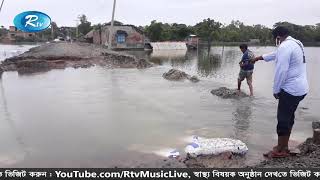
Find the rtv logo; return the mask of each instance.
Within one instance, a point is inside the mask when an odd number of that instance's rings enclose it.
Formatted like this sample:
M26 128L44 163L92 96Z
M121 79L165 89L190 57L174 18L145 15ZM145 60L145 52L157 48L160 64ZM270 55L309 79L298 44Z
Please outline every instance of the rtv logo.
M14 19L14 24L16 28L22 31L27 32L37 32L42 31L48 28L51 24L51 18L46 14L41 12L35 11L27 11L17 15Z

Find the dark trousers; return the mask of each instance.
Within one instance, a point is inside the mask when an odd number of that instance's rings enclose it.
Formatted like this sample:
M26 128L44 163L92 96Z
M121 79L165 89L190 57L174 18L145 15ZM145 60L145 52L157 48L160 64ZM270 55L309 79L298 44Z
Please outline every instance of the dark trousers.
M279 99L277 115L278 124L277 125L277 132L278 136L286 136L290 135L292 127L293 127L295 118L295 112L301 100L302 101L305 97L307 95L299 96L294 96L288 93L283 90L282 89L279 95Z

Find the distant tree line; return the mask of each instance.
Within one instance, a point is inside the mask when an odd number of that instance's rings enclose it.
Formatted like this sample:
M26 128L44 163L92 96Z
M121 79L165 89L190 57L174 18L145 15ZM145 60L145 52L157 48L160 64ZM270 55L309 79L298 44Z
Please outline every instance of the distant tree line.
M191 34L197 35L209 45L214 42L247 42L251 39L259 39L261 44L270 44L274 41L271 34L272 29L260 24L250 26L238 21L233 21L227 25L209 18L200 22L193 26L177 23L171 23L173 24L158 22L155 20L150 23L150 25L137 27L146 33L150 40L154 42L159 41L182 41ZM93 29L101 31L103 26L107 24L99 24L93 25L88 20L86 15L83 14L78 16L78 20L79 24L75 27L59 27L54 21L47 30L37 33L37 37L36 41L45 41L54 39L58 37L69 37L75 39L81 38ZM292 36L306 43L320 45L320 23L313 25L307 25L303 26L287 22L279 22L274 24L274 27L281 25L288 27L291 32ZM5 35L9 31L2 26L0 29L0 37ZM122 24L121 22L115 21L115 24Z
M272 29L260 24L251 26L246 25L242 22L238 21L232 21L228 26L212 19L208 18L200 22L193 26L188 26L184 24L179 24L175 23L171 24L154 21L152 21L150 25L143 27L144 31L151 41L180 41L185 39L189 34L193 34L197 35L210 44L214 41L219 42L247 42L251 39L259 39L262 44L268 44L273 42L271 33ZM289 28L291 32L292 36L304 42L320 42L320 23L314 25L310 25L302 26L287 22L278 22L273 26L283 25Z

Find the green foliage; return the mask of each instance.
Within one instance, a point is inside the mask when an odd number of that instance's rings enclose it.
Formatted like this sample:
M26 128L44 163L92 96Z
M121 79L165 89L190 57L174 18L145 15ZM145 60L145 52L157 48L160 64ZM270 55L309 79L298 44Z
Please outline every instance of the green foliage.
M271 34L272 30L269 28L260 24L250 26L246 25L242 22L238 21L233 21L227 25L222 25L221 23L209 18L202 21L198 23L194 26L189 26L182 24L175 24L177 23L170 24L153 21L152 20L151 25L145 27L144 30L149 38L153 41L172 41L181 40L185 39L188 35L193 34L198 35L201 39L206 41L210 43L214 41L225 42L247 42L251 39L259 39L262 44L270 44L274 41ZM301 26L286 22L279 22L274 25L274 27L281 25L288 27L293 37L298 39L304 42L320 42L320 23L315 25L311 25Z
M50 27L43 31L39 32L36 33L37 36L40 41L46 41L55 39L59 34L59 30L58 25L54 22L52 22Z
M248 26L244 25L242 22L238 21L232 21L230 25L225 26L220 30L223 32L223 36L219 39L218 40L226 42L247 42L251 39L259 39L261 43L266 43L266 42L271 40L271 29L259 24L258 25Z
M155 21L152 21L150 25L143 28L146 34L150 39L152 41L181 41L185 39L189 34L193 32L192 27L188 27L187 25L183 24L176 24L178 23L170 24L166 23L164 24L160 22L158 22L154 20ZM140 29L142 29L141 26Z
M287 27L290 31L292 36L302 41L303 42L312 42L319 41L320 33L320 24L314 25L316 26L309 25L303 26L294 24L287 22L279 22L275 24L274 27L281 25Z
M220 22L217 22L212 19L208 18L199 23L195 25L195 30L196 34L202 38L207 40L209 44L210 43L215 39L218 39L220 36L220 29L222 25Z
M161 23L159 23L154 20L155 21L152 21L150 25L145 28L147 36L149 37L151 41L161 41L163 38L164 31L163 24Z
M86 15L82 14L83 15L79 15L78 20L79 18L80 24L78 26L79 35L82 36L80 35L85 35L89 32L90 32L92 28L91 26L91 22L88 21Z

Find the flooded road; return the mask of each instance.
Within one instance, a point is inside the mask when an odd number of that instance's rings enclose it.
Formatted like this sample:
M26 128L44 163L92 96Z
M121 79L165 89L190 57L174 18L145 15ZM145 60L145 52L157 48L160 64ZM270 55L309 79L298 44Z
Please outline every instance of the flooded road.
M276 141L276 112L277 102L272 95L273 73L273 63L259 62L256 66L254 76L254 85L255 97L238 100L227 100L211 95L210 90L224 86L230 88L236 88L237 78L241 53L237 47L213 47L210 56L204 51L195 52L177 51L154 51L151 55L143 52L130 52L137 56L146 58L160 66L143 70L133 69L108 69L100 67L95 67L87 69L79 69L53 70L49 72L30 75L19 76L17 72L7 72L3 74L0 85L0 167L133 167L141 165L148 167L157 167L156 161L163 158L157 155L164 150L172 148L182 152L188 138L193 135L215 138L227 137L239 139L248 144L249 152L245 160L245 164L252 164L262 159L261 154L272 147ZM320 119L318 111L320 104L320 77L318 52L320 48L305 48L308 60L308 71L310 86L310 93L301 104L296 116L296 122L293 132L293 141L301 142L311 135L311 121ZM162 74L173 67L182 70L192 75L197 75L201 79L200 83L182 82L171 82L162 78ZM274 47L255 47L250 49L258 55L274 50ZM243 82L243 91L248 92L248 86ZM20 48L14 45L8 49L14 50ZM24 51L30 47L19 47ZM5 57L0 52L1 60Z

